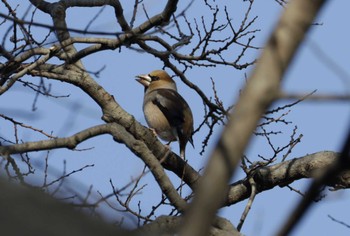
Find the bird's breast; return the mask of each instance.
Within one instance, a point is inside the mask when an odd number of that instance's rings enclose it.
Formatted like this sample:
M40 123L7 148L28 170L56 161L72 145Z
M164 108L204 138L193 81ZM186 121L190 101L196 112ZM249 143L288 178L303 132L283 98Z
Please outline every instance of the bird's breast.
M154 104L150 101L146 101L143 106L143 109L146 121L149 127L155 129L155 130L157 134L162 140L167 141L173 141L177 140L176 133L176 129L170 126L170 125L167 119L161 110Z

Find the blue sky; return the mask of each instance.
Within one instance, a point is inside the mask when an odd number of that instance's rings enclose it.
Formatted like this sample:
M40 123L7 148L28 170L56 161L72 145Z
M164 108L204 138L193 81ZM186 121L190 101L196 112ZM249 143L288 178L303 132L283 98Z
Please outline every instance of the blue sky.
M348 62L350 34L343 26L348 18L349 1L330 1L323 10L316 21L322 25L313 27L295 58L284 79L283 88L286 93L305 94L317 89L317 94L349 94L349 76L339 76L339 70L328 63L320 55L320 51L315 49L315 44L338 66L348 73ZM16 85L7 93L0 97L1 112L24 122L62 137L101 123L101 111L90 99L77 88L50 80L53 94L60 95L70 95L70 97L58 99L39 97L36 112L30 111L35 95L21 85ZM105 136L89 140L80 145L80 149L95 147L91 150L78 152L63 150L50 151L49 163L52 165L51 174L62 170L63 160L67 160L67 171L77 169L87 164L95 164L94 168L89 168L72 176L71 184L85 192L90 183L94 189L106 194L111 192L109 178L116 186L121 187L139 174L143 167L142 162L131 154L123 145L115 143L111 137ZM302 142L298 144L289 158L303 156L307 154L325 150L338 151L341 147L344 136L348 130L350 109L349 102L331 101L306 101L292 108L286 119L294 122L291 126L283 127L283 134L274 138L277 143L288 140L294 125L298 126L298 132L303 134ZM136 119L145 125L142 110L143 89L134 79L135 75L149 72L162 67L162 63L152 56L137 53L123 48L121 52L115 51L105 51L83 60L88 70L95 71L107 66L96 80L111 93L125 110L134 115ZM248 235L273 235L301 198L289 189L277 187L257 196L242 232ZM314 205L292 235L348 235L350 230L332 221L327 217L328 213L339 220L348 221L349 191L327 192L327 197L322 201ZM210 76L215 80L219 95L226 106L235 101L244 82L245 75L251 71L238 71L231 68L199 68L191 70L186 74L191 81L200 85L203 90L211 94ZM257 34L254 45L262 47L277 20L282 9L273 1L263 1L255 0L251 17L260 16L253 27L261 29ZM204 166L220 131L219 127L212 139L207 151L203 156L199 155L201 144L205 130L197 134L194 138L196 150L189 146L187 152L189 163L197 169ZM195 126L199 122L203 115L202 102L197 95L175 78L180 92L188 101L195 115ZM143 201L145 207L149 209L153 199L160 197L159 188L149 174L141 183L147 185L142 194L136 198ZM76 28L84 27L93 14L88 13L88 9L70 9L67 16L69 27ZM92 26L92 30L107 31L115 31L112 11L108 8ZM263 139L253 138L246 155L255 160L258 154L270 155L271 151ZM244 201L233 206L222 209L220 213L237 225L246 203ZM226 0L231 11L233 20L238 24L244 15L243 4ZM12 139L11 132L13 128L8 123L0 120L0 134ZM32 153L32 159L40 170L44 165L45 153ZM26 130L21 130L23 140L39 140L45 137ZM145 1L150 15L159 12L162 7L155 1ZM194 17L205 13L201 5L196 1L189 16ZM305 191L308 181L300 181L291 185ZM35 20L41 22L50 22L45 15L38 13ZM258 56L259 50L248 54L245 59L249 61ZM131 17L131 5L125 8L126 18ZM38 169L36 182L43 178ZM178 153L178 145L174 142L172 149ZM24 10L22 0L18 12ZM31 77L26 78L31 81L39 81ZM287 103L281 100L276 106ZM241 178L243 174L238 174L235 179ZM134 207L138 206L135 200ZM175 183L179 182L173 177Z

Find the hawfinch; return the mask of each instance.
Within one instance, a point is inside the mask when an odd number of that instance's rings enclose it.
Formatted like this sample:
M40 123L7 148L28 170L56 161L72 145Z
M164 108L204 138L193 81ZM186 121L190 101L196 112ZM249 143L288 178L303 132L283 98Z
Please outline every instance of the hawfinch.
M156 133L162 140L170 142L173 141L179 141L180 151L180 156L185 160L185 149L188 141L193 145L192 135L193 131L193 118L191 110L189 106L182 96L177 91L176 85L173 79L163 70L155 70L148 74L136 76L136 80L145 87L143 106L143 110L147 124L150 128L154 129Z

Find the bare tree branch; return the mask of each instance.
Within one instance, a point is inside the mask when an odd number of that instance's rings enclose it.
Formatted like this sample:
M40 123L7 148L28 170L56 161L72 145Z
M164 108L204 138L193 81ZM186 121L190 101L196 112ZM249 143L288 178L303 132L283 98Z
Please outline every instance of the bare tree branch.
M237 104L233 114L221 136L216 148L213 152L193 201L185 217L182 234L186 236L201 235L206 235L213 218L217 210L223 203L228 191L227 184L240 160L254 130L259 120L266 110L277 97L279 93L280 85L284 73L293 57L307 30L312 23L314 18L325 1L320 0L316 1L306 0L295 0L290 2L286 10L282 16L274 32L271 36Z
M284 187L293 182L305 178L316 178L335 162L339 153L325 151L323 152L319 152L301 157L296 158L270 166L264 166L251 170L249 176L253 176L255 182L258 194L278 186L280 187ZM249 179L243 179L230 185L230 189L228 195L225 205L229 205L234 204L248 198L251 194L251 189ZM350 167L347 170L337 175L336 179L325 184L335 189L350 188Z
M69 137L63 138L57 138L48 140L33 142L29 142L17 144L6 146L0 146L0 156L7 156L13 154L24 153L34 151L48 150L60 148L64 148L73 149L79 144L84 141L88 139L99 135L104 134L110 133L110 130L113 124L101 124L103 125L94 126L73 135Z

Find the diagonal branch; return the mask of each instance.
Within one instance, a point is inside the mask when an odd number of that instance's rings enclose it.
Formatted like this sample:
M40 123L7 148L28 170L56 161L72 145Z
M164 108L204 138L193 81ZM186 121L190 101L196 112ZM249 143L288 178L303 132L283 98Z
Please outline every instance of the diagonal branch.
M118 128L118 126L113 126L110 131L116 141L123 143L130 148L132 152L142 159L142 160L148 167L152 173L161 189L171 203L179 212L183 212L187 208L187 204L185 200L183 200L171 182L168 176L165 172L163 167L161 164L169 155L171 151L168 149L164 154L161 160L158 160L155 156L147 146L144 141L138 140L124 128Z
M211 224L218 208L224 203L228 190L227 184L242 156L249 142L251 136L257 125L259 120L266 110L277 97L279 93L281 81L285 72L306 32L312 23L314 18L324 2L321 0L295 0L290 2L286 10L282 16L274 32L271 36L244 90L226 127L210 159L194 198L185 218L182 233L182 235L188 236L207 235Z

